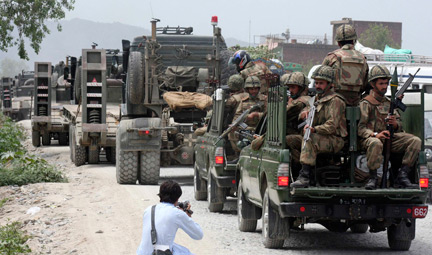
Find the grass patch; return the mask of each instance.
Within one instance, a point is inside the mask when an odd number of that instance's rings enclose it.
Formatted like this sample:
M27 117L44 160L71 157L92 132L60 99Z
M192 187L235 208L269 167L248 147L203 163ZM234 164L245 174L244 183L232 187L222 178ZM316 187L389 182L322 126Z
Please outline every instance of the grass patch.
M26 235L22 229L23 225L19 222L12 222L4 226L0 226L0 254L10 255L19 254L27 254L32 251L26 243L30 236Z
M5 203L10 199L8 198L2 198L4 199L0 200L0 208L2 208Z
M29 154L22 145L21 142L24 138L24 131L22 127L17 125L7 117L6 117L0 113L0 186L13 185L24 185L32 183L49 182L67 182L67 180L63 174L45 160Z

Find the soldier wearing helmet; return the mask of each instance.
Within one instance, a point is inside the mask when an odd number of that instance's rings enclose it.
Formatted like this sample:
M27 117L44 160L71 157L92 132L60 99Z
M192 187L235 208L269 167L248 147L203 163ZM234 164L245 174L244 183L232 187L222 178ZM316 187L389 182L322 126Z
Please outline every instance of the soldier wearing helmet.
M354 27L348 24L343 24L337 28L335 40L338 42L340 49L328 53L322 64L329 66L336 70L335 77L335 91L343 96L346 100L347 105L354 106L358 105L361 98L361 93L366 90L367 84L368 67L365 56L354 48L355 41L357 40L357 35Z
M263 106L260 111L256 111L249 113L245 120L245 122L250 130L254 130L258 123L260 119L264 114L265 110L266 97L259 92L261 87L261 83L259 78L255 76L248 76L245 82L244 89L248 93L247 97L243 98L237 108L235 113L234 120L238 118L243 112L260 102L263 102ZM236 152L240 152L240 149L236 146L237 140L238 142L238 137L232 134L228 137L232 145L234 144L233 148Z
M301 131L298 130L298 126L300 123L299 113L303 110L308 106L308 101L311 99L308 95L308 91L309 79L301 72L296 72L289 74L284 74L281 78L281 85L288 86L290 93L290 97L288 101L286 114L287 118L286 143L290 149L292 158L294 162L299 163L300 154L302 138Z
M399 111L395 110L396 115L388 116L390 105L390 100L385 96L391 76L388 69L384 66L377 65L371 68L368 76L368 80L372 88L369 95L362 99L360 103L361 116L358 126L358 134L360 138L360 145L364 151L366 149L367 164L370 176L365 188L371 190L376 189L378 185L377 169L380 168L383 161L383 141L390 138L390 134L386 127L387 124L392 125L394 130L394 136L391 143L391 153L404 153L402 161L402 166L398 171L395 183L396 187L413 188L419 187L417 185L413 185L408 178L408 174L416 162L421 146L421 140L417 137L411 134L405 133L402 128Z
M261 85L260 92L263 94L267 94L268 90L267 82L262 75L266 74L270 74L272 73L264 63L260 61L252 61L248 53L244 50L240 50L235 52L228 62L231 64L235 64L240 75L245 79L250 76L255 76L260 79Z
M315 165L317 155L321 153L337 153L344 147L344 139L347 135L345 112L346 106L344 98L332 90L332 86L334 78L334 69L324 65L317 68L311 77L315 80L317 95L315 99L316 110L312 126L306 125L304 131L308 128L311 130L310 138L301 149L300 160L302 167L296 181L289 186L291 187L308 187L310 178L311 170Z

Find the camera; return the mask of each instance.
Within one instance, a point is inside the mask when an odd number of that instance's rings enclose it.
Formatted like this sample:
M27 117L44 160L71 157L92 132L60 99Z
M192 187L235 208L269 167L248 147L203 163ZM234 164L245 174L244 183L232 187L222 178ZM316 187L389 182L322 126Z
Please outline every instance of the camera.
M187 199L186 201L182 202L178 202L178 203L177 207L183 209L183 211L184 211L190 214L191 215L194 213L192 212L194 211L190 210L187 209L190 203Z

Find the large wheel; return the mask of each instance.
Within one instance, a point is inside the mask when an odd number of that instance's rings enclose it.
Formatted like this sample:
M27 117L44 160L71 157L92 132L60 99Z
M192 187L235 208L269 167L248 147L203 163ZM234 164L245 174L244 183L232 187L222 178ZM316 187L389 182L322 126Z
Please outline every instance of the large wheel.
M223 208L224 204L225 197L224 190L216 185L216 181L215 181L213 176L210 171L208 171L207 190L207 195L208 207L210 212L221 212Z
M92 146L88 147L88 163L91 164L97 164L99 161L99 147L97 146Z
M130 52L126 84L126 89L128 101L132 104L139 104L143 102L144 94L144 64L141 52Z
M196 200L199 201L203 201L207 199L207 185L204 179L200 176L198 168L196 162L194 164L194 195Z
M75 145L75 158L74 162L76 166L80 166L85 164L86 160L86 147L79 145Z
M220 53L220 60L221 80L221 84L228 84L228 80L231 75L238 74L237 70L235 65L232 65L228 64L229 59L231 58L234 52L230 50L222 50Z
M282 248L284 243L284 239L280 239L272 238L270 232L274 231L274 229L278 228L277 223L281 221L277 218L279 218L279 215L271 208L268 188L267 188L264 195L262 209L263 207L262 227L262 231L263 243L266 248Z
M414 238L415 230L415 220L412 221L410 227L407 227L406 222L403 220L400 224L396 225L391 225L391 226L387 228L387 234L389 247L393 250L404 251L406 251L410 249L411 243Z
M42 145L46 146L50 145L51 141L51 137L49 132L46 132L42 134Z
M253 210L256 210L254 205L248 201L247 200L244 195L242 188L242 182L240 181L238 187L237 196L237 200L238 222L238 227L241 232L252 232L256 230L257 223L257 219L248 219L244 218L244 214L245 212L249 212Z
M107 161L115 164L116 162L116 147L105 147L106 159Z
M65 132L60 132L58 136L58 139L59 145L66 146L64 145L68 145L68 134Z
M32 143L34 147L39 147L40 145L40 132L38 131L32 131Z
M160 152L159 150L157 151L141 151L140 154L140 168L139 183L142 185L154 185L158 184L158 182L160 174Z
M82 68L80 65L76 70L75 80L74 82L74 86L75 94L74 92L76 103L77 103L81 101L81 85L82 81L81 80L82 72Z
M122 184L136 184L137 179L138 175L138 165L139 167L138 160L139 160L138 155L139 153L135 151L124 151L120 149L120 141L119 136L117 133L116 146L116 175L117 183Z
M354 233L366 233L369 227L369 225L368 224L360 223L362 224L358 223L360 224L356 224L350 227L351 231Z

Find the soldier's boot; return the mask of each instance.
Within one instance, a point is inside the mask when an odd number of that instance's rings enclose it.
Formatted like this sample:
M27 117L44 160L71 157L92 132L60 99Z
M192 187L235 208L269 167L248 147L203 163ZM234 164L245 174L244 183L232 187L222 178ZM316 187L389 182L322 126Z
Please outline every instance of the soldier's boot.
M418 188L418 185L416 184L412 184L409 179L408 176L409 171L410 173L410 167L406 165L403 165L399 170L397 178L395 182L395 187L397 188L401 188L414 189Z
M375 190L377 187L378 179L377 174L377 170L370 170L369 172L370 176L368 181L365 186L365 189L368 190Z
M312 166L303 164L302 167L302 168L299 173L299 175L296 181L290 184L290 187L293 188L305 188L309 186L310 182L310 173L311 167Z

